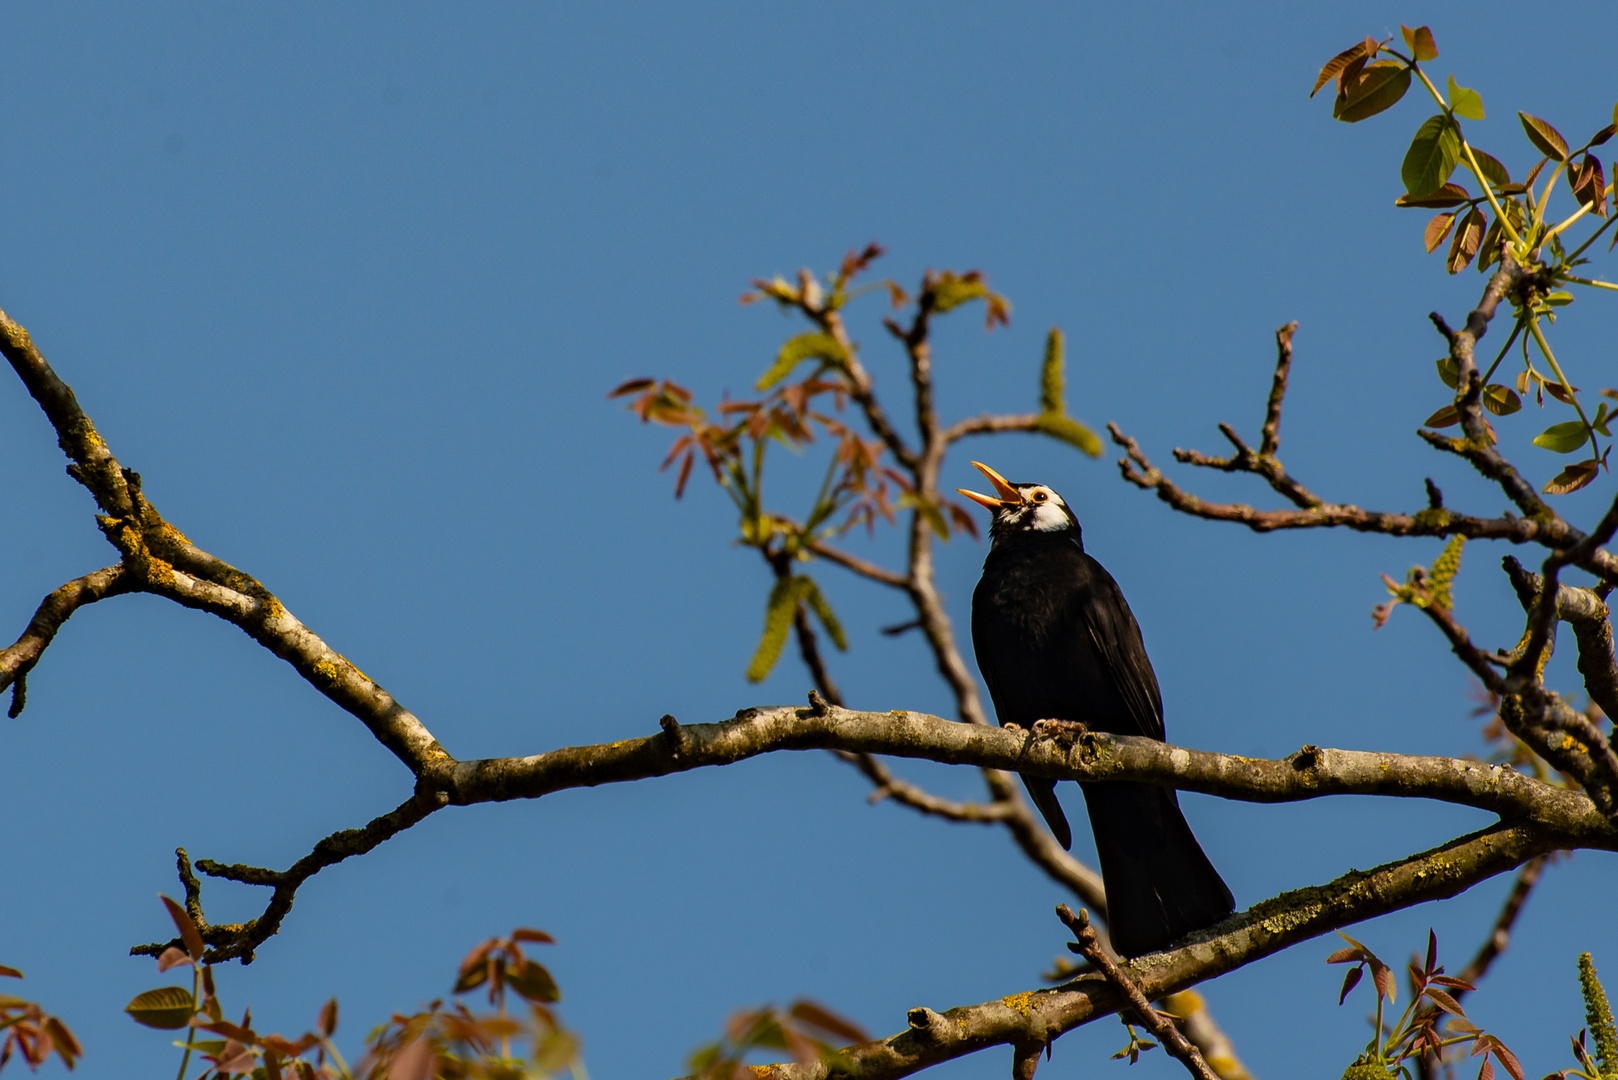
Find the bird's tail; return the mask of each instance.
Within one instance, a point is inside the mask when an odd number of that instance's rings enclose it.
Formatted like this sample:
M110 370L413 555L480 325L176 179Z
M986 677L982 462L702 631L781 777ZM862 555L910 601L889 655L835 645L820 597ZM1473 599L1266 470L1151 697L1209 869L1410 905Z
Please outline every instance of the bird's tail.
M1132 957L1163 949L1186 934L1218 922L1234 910L1233 896L1199 845L1178 806L1175 791L1154 785L1113 782L1082 784L1104 878L1108 905L1108 929L1114 947L1121 956Z
M1023 776L1022 780L1032 800L1041 813L1054 836L1065 850L1071 850L1071 829L1067 821L1062 807L1055 794L1056 781L1048 778Z

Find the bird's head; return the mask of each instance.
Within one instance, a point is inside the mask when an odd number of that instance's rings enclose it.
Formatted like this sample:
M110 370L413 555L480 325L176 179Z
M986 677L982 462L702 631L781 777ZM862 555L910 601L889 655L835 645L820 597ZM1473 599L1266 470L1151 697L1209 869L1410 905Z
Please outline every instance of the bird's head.
M997 496L989 496L958 488L959 493L993 512L990 533L995 544L1011 535L1027 532L1052 533L1071 532L1076 538L1080 532L1080 527L1074 514L1059 494L1046 485L1031 483L1010 483L988 466L978 462L972 462L994 486Z

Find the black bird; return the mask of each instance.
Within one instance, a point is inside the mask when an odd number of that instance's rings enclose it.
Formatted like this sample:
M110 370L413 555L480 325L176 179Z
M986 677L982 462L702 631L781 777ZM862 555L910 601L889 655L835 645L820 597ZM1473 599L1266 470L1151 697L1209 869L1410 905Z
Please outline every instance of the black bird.
M1009 483L987 465L973 463L994 485L998 498L959 489L960 493L993 511L991 546L972 604L972 635L979 667L993 700L1000 724L1031 729L1040 719L1080 722L1092 731L1165 739L1160 691L1137 624L1115 580L1083 547L1080 525L1058 493L1041 484ZM1234 909L1233 897L1192 834L1171 788L1132 782L1081 783L1105 881L1111 939L1118 953L1129 958L1162 949L1187 934L1219 921ZM1071 832L1051 779L1023 776L1025 786L1063 848L1071 847Z

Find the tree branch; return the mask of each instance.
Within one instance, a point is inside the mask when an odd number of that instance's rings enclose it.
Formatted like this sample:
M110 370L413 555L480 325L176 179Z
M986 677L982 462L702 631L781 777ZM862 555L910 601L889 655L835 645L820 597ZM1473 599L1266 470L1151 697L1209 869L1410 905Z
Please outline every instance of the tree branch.
M200 883L190 871L190 863L184 848L177 850L180 878L186 889L187 907L209 947L203 959L210 964L239 958L245 965L253 961L256 948L276 933L292 905L298 887L319 871L353 856L361 855L416 824L448 803L442 796L429 793L412 797L394 810L375 819L362 828L342 830L319 841L309 855L303 857L284 872L238 864L227 865L204 859L196 861L195 867L211 877L272 888L272 895L262 915L244 924L210 924L204 919L200 896ZM177 940L131 947L131 955L158 955L171 946L184 946Z
M1009 432L1032 432L1038 430L1039 414L1023 414L999 415L986 414L961 420L947 428L940 435L941 441L948 445L968 436Z
M1596 809L1587 794L1538 781L1509 767L1461 759L1305 747L1288 758L1266 760L1177 747L1150 739L1091 732L1051 734L959 723L916 712L861 712L828 706L823 709L780 707L741 710L734 719L713 724L682 725L678 750L662 735L557 750L529 757L473 760L434 770L423 780L458 805L536 797L571 788L637 780L734 762L780 750L836 749L936 761L1066 780L1146 782L1243 801L1273 803L1351 794L1433 799L1483 809L1509 820L1527 820L1560 834L1568 847L1618 848L1618 828Z
M1066 904L1057 906L1057 914L1075 935L1076 943L1068 945L1070 949L1083 955L1098 969L1143 1025L1158 1038L1168 1052L1183 1063L1190 1074L1198 1080L1220 1080L1210 1069L1198 1050L1173 1023L1157 1012L1130 978L1101 946L1089 921L1088 913L1082 909L1076 915Z
M807 546L814 554L866 578L891 587L903 589L907 586L905 577L820 541L813 541Z
M0 652L0 692L10 685L13 690L13 703L8 715L13 719L19 716L25 703L26 678L67 619L82 606L131 591L132 584L122 565L114 565L93 572L62 585L43 600L17 643Z
M1557 840L1534 825L1502 824L1366 872L1354 871L1327 884L1286 893L1216 925L1175 950L1135 960L1124 967L1147 1000L1155 1000L1193 984L1220 975L1337 928L1426 901L1446 898L1559 845ZM779 1080L829 1080L832 1075L860 1080L889 1080L996 1045L1042 1045L1069 1030L1118 1011L1122 1000L1101 974L1089 974L1055 988L1029 991L939 1014L929 1009L912 1009L910 1028L886 1039L845 1048L831 1064L781 1064L759 1069L759 1075Z

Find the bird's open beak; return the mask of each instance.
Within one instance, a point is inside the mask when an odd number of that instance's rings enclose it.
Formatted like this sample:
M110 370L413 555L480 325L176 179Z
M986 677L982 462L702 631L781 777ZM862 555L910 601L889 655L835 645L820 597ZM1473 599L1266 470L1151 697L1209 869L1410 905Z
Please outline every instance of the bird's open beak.
M958 493L987 508L994 511L1006 506L1019 505L1023 500L1021 494L993 469L979 462L971 463L986 476L999 494L999 498L984 495L964 489L956 489Z

